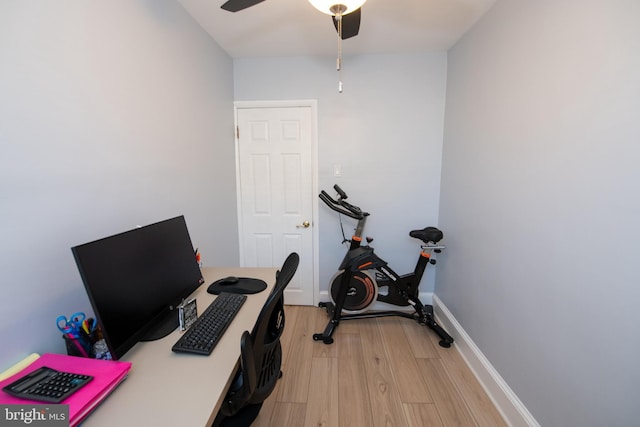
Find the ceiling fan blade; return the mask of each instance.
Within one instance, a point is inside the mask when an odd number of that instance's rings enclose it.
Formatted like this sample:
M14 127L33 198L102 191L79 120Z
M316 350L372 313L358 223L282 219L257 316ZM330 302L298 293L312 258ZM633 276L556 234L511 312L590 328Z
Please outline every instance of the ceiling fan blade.
M359 31L361 19L361 7L356 10L348 14L342 16L342 38L343 40L357 35ZM338 32L338 22L335 16L332 16L333 24Z
M237 12L255 5L265 0L228 0L220 7L223 9L232 12Z

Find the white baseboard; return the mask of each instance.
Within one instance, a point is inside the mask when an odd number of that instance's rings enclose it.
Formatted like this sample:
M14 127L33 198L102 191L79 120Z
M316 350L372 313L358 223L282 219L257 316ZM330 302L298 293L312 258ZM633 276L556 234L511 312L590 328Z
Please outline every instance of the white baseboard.
M480 350L440 299L433 294L434 313L438 323L454 338L456 346L464 359L509 426L514 427L540 427L539 424Z

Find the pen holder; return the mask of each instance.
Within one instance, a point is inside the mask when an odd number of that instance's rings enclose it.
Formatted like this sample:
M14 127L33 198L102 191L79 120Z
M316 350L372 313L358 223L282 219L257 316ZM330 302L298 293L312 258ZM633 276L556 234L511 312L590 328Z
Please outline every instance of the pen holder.
M82 357L94 358L98 359L111 360L112 357L105 341L100 327L98 326L89 334L81 333L76 335L74 334L63 334L63 339L64 339L68 355Z
M67 352L68 355L73 356L85 357L94 358L93 345L89 336L81 334L77 336L69 334L64 334L63 337L65 341Z

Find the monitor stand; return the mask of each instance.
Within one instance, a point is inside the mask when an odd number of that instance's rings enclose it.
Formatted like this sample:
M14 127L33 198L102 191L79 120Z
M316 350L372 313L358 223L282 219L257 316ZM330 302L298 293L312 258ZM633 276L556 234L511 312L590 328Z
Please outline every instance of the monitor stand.
M172 310L168 315L158 320L143 336L139 341L154 341L163 338L168 335L176 329L179 325L179 321L177 313L177 310Z

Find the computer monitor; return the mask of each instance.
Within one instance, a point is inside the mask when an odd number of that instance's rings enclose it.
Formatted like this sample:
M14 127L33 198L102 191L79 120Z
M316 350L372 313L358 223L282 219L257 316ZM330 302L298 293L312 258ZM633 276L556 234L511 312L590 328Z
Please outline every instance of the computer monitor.
M178 325L177 305L204 282L183 215L71 248L85 288L113 359L118 360L138 341L158 339L175 330Z

